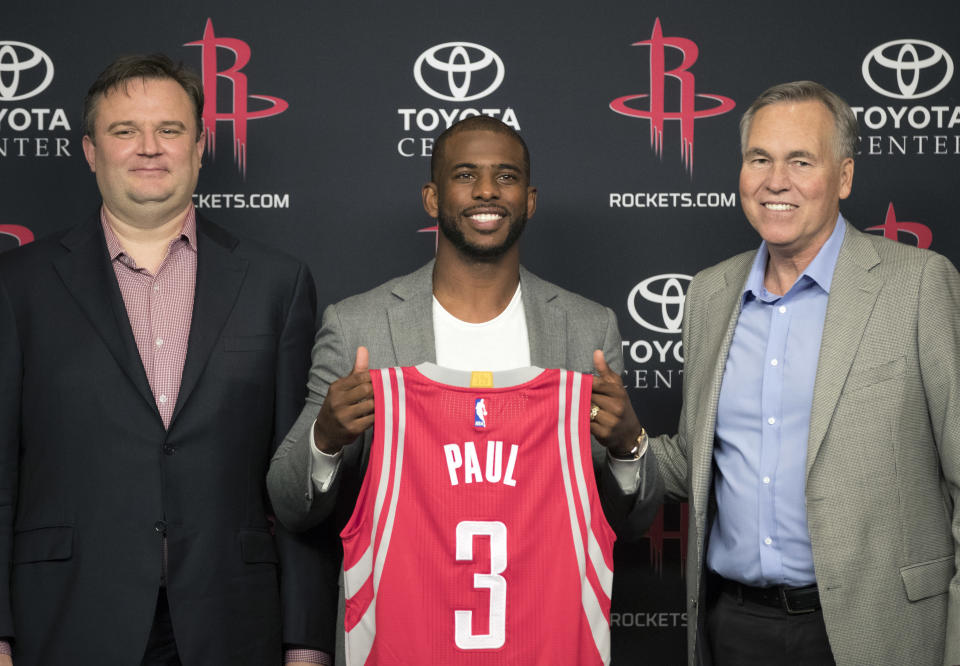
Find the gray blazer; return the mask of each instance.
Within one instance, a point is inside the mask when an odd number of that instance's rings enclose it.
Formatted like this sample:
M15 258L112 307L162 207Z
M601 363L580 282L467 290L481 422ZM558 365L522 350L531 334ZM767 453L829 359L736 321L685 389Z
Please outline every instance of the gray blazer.
M808 525L828 638L839 666L876 665L948 666L960 663L960 417L960 275L945 257L859 232L848 224L829 296L814 390L806 466L806 496ZM726 360L739 313L742 291L755 254L749 251L701 272L693 279L687 297L683 329L685 354L684 401L677 435L651 440L670 497L689 500L691 513L687 566L689 663L710 664L702 632L703 566L712 511L712 462L717 405Z
M435 343L432 318L433 260L419 270L327 307L314 345L306 405L271 462L267 484L276 515L285 526L298 531L316 527L327 534L316 539L334 540L339 549L338 532L352 512L361 483L372 437L372 428L363 435L362 442L345 447L339 469L328 491L315 494L310 475L309 432L332 382L352 371L357 346L366 346L370 353L370 368L414 365L426 361L435 361ZM613 311L541 279L520 267L520 281L533 365L546 368L560 367L587 373L593 371L592 352L602 348L613 372L623 372L621 338ZM652 454L644 457L639 488L635 494L624 494L609 469L604 448L593 441L593 459L604 514L621 539L639 539L652 521L661 502L662 486ZM333 614L336 610L336 578L340 565L340 554L332 555L324 564L332 577ZM332 640L334 618L329 619Z

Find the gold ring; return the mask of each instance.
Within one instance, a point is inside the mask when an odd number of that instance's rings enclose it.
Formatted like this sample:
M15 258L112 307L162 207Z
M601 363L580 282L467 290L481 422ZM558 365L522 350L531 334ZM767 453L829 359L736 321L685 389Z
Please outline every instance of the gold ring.
M598 405L592 403L590 411L590 421L595 421L599 413L600 409Z

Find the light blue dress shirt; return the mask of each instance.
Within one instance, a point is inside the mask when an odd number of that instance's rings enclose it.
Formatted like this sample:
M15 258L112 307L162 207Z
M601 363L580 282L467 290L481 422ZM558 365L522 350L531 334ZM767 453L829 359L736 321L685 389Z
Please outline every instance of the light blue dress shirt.
M768 254L766 243L761 245L744 287L741 309L724 372L717 413L714 484L717 510L710 532L707 560L708 567L726 578L755 586L787 585L798 586L816 582L805 508L805 467L813 391L825 315L832 277L845 233L845 221L839 216L832 234L805 271L782 297L771 293L763 286Z

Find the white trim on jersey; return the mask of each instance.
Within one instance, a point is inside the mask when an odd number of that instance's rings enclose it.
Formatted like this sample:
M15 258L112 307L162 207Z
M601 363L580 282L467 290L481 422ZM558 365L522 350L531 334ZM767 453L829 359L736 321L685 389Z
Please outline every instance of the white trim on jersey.
M365 583L369 578L372 571L373 555L373 548L371 543L358 561L350 568L344 571L344 584L345 598L349 599L353 597Z
M578 521L575 503L580 499L582 512L585 518L589 539L596 540L589 527L590 505L585 500L586 494L582 469L576 479L578 487L576 497L573 491L567 458L569 454L577 467L580 454L580 443L579 439L577 412L579 404L581 374L573 373L572 405L567 406L566 395L568 371L561 369L558 405L559 410L558 423L558 441L562 475L575 551L581 580L581 602L597 649L603 664L610 664L610 638L609 627L596 593L586 575L586 560L583 538ZM565 431L567 422L571 423L571 435L569 446ZM591 554L591 564L595 564L594 559ZM599 579L601 571L596 571Z
M389 547L393 529L400 486L403 462L405 435L406 409L403 373L398 369L393 369L397 382L398 417L396 441L396 454L393 462L394 476L392 492L386 522L376 556L374 568L374 595L376 595L379 585L385 560Z
M383 388L384 416L382 421L384 428L383 456L374 509L370 544L358 562L344 573L345 598L350 599L362 588L373 573L373 595L369 605L356 625L345 633L346 662L350 664L364 664L372 649L376 633L376 603L379 584L392 533L401 478L405 437L406 411L403 375L399 369L391 369L380 373ZM376 543L376 535L393 467L393 487L387 512L387 516L380 542ZM393 404L390 377L392 373L397 377L397 412L396 453L394 457L393 424Z
M577 374L574 378L573 404L570 409L571 453L580 502L583 512L587 538L587 551L602 589L609 599L612 595L613 572L606 564L602 551L593 529L591 521L592 519L586 481L581 456L577 454L580 450L579 431L579 418L580 414L578 408L580 396L581 375Z

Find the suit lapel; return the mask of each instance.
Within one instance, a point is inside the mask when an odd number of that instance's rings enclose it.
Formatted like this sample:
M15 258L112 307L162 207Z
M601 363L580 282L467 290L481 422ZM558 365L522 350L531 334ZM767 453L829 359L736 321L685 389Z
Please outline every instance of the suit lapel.
M237 238L197 216L197 271L194 304L186 358L181 380L178 398L171 422L171 427L197 384L225 324L234 306L246 273L247 261L231 254L237 243Z
M159 418L159 414L146 376L116 277L111 265L100 223L99 215L95 215L86 222L67 233L61 241L69 253L54 261L54 265L67 290L77 302L120 367Z
M867 238L848 223L844 240L834 273L825 317L812 403L806 469L808 475L824 438L868 320L873 310L883 282L868 271L880 262L880 257Z
M387 313L391 339L397 366L411 366L426 361L435 362L436 353L433 323L433 294L432 279L434 262L430 261L427 265L401 279L394 287L392 293L399 301L390 307Z
M520 271L521 296L524 309L530 352L531 364L543 368L562 368L567 367L566 313L561 309L553 306L552 302L558 294L556 287L536 277L521 266Z

